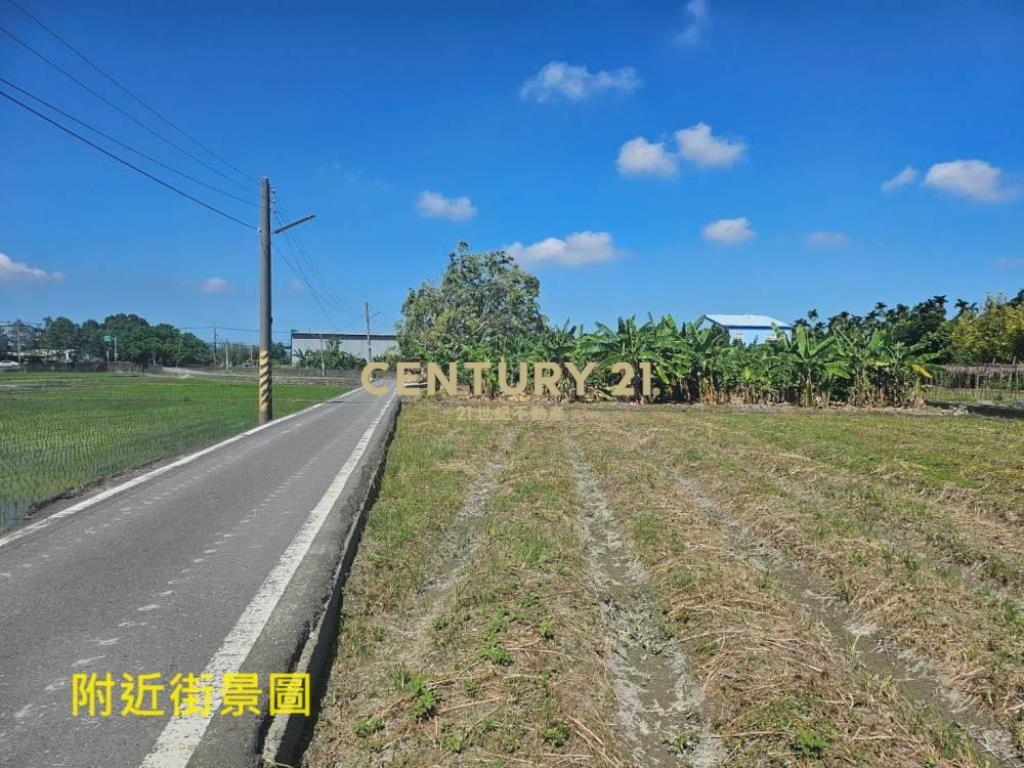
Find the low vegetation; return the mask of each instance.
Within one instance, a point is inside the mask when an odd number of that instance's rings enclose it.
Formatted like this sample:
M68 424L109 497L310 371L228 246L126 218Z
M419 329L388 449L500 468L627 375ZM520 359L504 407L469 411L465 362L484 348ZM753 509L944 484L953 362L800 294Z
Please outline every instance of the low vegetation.
M0 383L0 529L16 521L41 503L129 469L206 445L256 425L257 416L254 384L250 383L126 376L109 374L38 374L4 373ZM274 389L275 415L284 415L343 392L338 386L279 384Z
M999 420L891 412L649 408L609 405L544 410L476 405L455 409L438 402L417 402L404 407L380 498L374 507L349 581L337 658L307 765L774 765L1015 766L1024 758L1024 462L1024 425Z

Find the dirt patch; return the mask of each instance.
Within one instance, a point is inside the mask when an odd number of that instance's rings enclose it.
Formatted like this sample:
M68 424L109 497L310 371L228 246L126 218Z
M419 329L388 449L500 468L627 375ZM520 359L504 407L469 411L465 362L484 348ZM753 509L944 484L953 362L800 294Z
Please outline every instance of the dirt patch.
M703 716L703 692L691 673L686 653L667 635L659 622L655 602L647 587L647 574L632 552L623 532L609 511L607 503L589 469L572 444L568 449L581 506L579 521L586 559L609 638L607 665L616 695L619 730L637 766L675 766L682 763L703 768L722 764L725 751Z

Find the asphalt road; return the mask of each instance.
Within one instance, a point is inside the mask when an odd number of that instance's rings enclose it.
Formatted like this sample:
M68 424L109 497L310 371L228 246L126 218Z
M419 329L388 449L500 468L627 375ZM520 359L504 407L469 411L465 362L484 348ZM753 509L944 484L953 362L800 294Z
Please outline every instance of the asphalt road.
M122 674L158 673L165 684L178 673L256 672L265 695L270 672L286 672L323 598L324 581L337 561L340 544L354 517L353 508L338 501L365 469L369 446L388 428L389 399L358 390L224 445L64 516L59 513L0 539L0 764L26 767L241 766L254 764L262 717L219 715L219 685L215 690L212 715L172 719L169 686L157 695L165 716L122 715ZM73 674L94 672L115 679L111 717L72 715Z

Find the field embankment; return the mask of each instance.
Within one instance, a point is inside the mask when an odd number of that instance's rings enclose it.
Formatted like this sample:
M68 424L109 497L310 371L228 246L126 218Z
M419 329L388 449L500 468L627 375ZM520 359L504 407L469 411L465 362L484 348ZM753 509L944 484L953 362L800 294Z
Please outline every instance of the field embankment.
M256 425L257 416L254 383L174 379L104 374L31 374L5 373L0 380L0 529L16 521L39 503L82 488L123 471L207 445ZM341 393L340 386L278 383L274 389L275 415L282 416Z
M307 765L755 765L1017 766L1024 750L1024 424L981 418L857 412L762 413L724 409L585 407L548 411L564 418L508 419L509 410L418 403L403 410L379 500L371 514L347 591L337 659Z

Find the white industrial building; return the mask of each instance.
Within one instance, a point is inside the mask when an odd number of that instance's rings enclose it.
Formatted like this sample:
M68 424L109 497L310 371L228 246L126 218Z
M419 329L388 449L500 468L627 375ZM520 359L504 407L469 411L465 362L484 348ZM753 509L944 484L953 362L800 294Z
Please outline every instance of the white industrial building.
M340 350L365 360L370 359L367 347L367 334L291 330L291 359L294 364L298 359L299 352L318 351L333 341L337 341ZM369 337L372 356L377 357L397 348L397 337L393 334L372 333Z
M712 324L723 328L728 332L730 341L741 341L745 344L757 344L783 336L788 338L792 329L791 325L782 321L766 315L742 314L709 314L704 317Z

